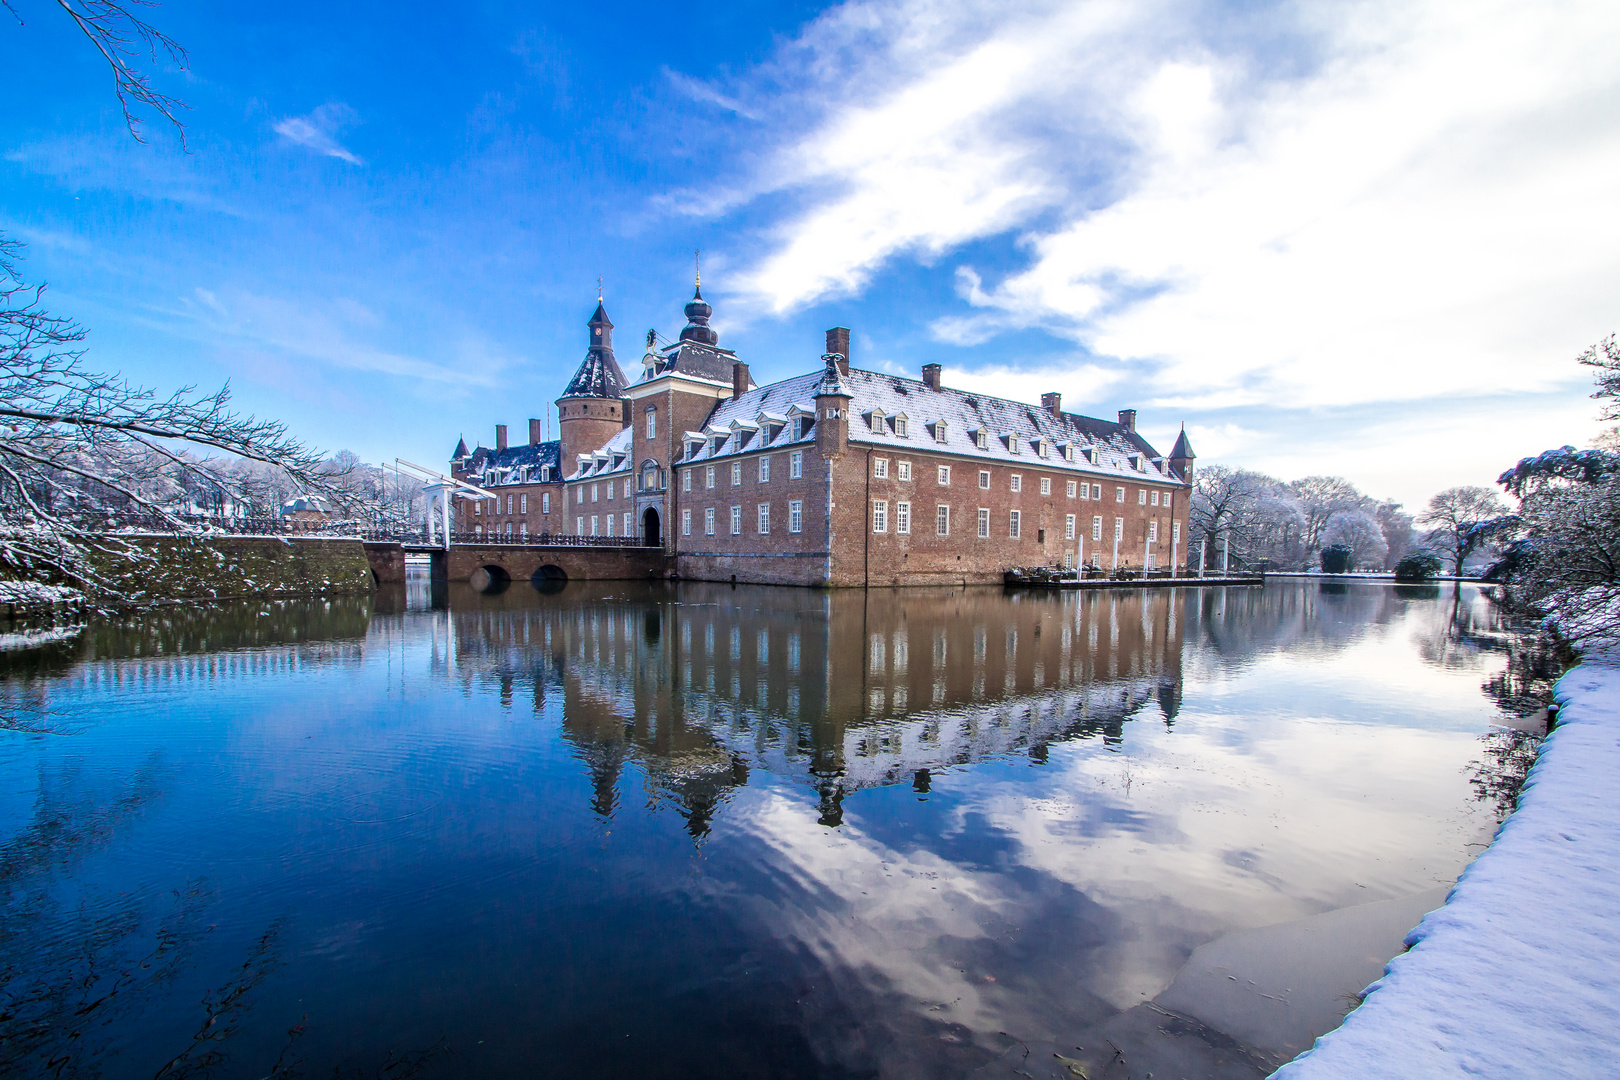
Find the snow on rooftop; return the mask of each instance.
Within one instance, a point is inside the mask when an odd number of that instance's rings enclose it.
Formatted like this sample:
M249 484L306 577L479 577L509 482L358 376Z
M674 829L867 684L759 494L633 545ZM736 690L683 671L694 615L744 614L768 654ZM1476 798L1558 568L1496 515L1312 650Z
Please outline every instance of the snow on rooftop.
M1490 846L1463 874L1445 906L1429 914L1407 938L1410 949L1390 962L1362 1005L1307 1053L1274 1074L1276 1080L1342 1080L1353 1077L1425 1080L1471 1077L1585 1078L1620 1074L1620 790L1620 660L1610 657L1583 663L1559 680L1560 722L1543 746L1518 805Z

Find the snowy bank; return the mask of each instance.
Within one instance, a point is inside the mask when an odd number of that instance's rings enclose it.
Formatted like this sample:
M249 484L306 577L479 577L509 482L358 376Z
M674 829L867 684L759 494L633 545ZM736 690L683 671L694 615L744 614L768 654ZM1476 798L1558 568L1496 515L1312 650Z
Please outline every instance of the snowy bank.
M1611 1074L1620 1058L1620 833L1620 666L1609 660L1582 663L1557 683L1560 722L1542 748L1517 807L1489 847L1463 874L1444 907L1429 914L1406 939L1411 949L1394 959L1341 1027L1318 1040L1314 1048L1273 1075L1280 1080L1516 1076L1585 1078Z
M0 580L0 612L16 615L63 606L74 606L83 602L83 595L79 590L65 586L45 584L31 581Z

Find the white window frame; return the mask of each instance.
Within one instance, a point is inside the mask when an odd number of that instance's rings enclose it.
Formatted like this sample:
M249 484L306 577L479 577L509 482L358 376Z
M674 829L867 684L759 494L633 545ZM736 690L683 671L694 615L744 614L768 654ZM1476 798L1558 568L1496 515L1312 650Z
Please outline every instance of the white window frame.
M802 533L803 503L801 499L789 500L788 532L794 534Z
M1150 501L1150 505L1157 507L1160 501L1160 493L1156 490L1151 492Z
M593 504L599 501L599 484L592 484L590 487L590 500Z
M1116 488L1116 504L1122 504L1125 502L1125 495L1126 489L1122 486Z
M705 509L705 529L704 534L711 537L715 535L715 507L709 507Z
M1158 542L1158 527L1159 523L1156 519L1148 522L1148 542Z
M730 535L735 536L740 536L742 531L742 508L740 504L734 504L731 508L731 530Z
M936 477L938 486L950 486L951 474L951 466L947 465L939 465L937 469Z
M692 513L690 508L686 508L682 510L682 535L689 537L691 534L691 523Z
M879 457L872 460L872 475L874 479L887 479L888 475L888 458Z
M1041 477L1039 483L1039 492L1041 496L1050 496L1051 492L1051 480L1047 477Z
M544 492L541 498L541 512L544 514L549 514L551 509L550 502L550 492Z
M714 464L706 465L706 477L705 488L710 490L714 489L716 481L716 470Z
M1070 480L1066 482L1066 497L1073 499L1077 497L1077 481Z
M1072 514L1068 514L1065 518L1065 540L1074 540L1076 536L1076 515Z
M1116 516L1115 521L1114 540L1122 540L1124 535L1124 518Z
M576 519L576 528L575 535L580 536L584 535L584 517L579 515Z
M901 460L896 463L897 480L904 482L908 482L912 480L912 462L908 460Z
M526 492L519 497L519 512L523 514L528 514L527 496Z
M1021 511L1015 509L1009 511L1009 538L1013 539L1017 539L1021 538Z
M1139 489L1138 505L1143 506L1147 505L1147 489Z
M771 459L770 455L762 455L758 461L757 474L758 482L763 483L769 482L771 478Z
M894 418L894 429L897 437L909 437L908 432L908 426L909 422L906 417L900 416Z
M683 492L692 492L692 469L683 470Z
M590 518L590 534L592 537L599 535L599 515L592 515Z
M742 462L740 460L731 462L731 486L740 486L741 482L742 468Z
M936 504L936 535L942 537L948 537L950 533L950 506L946 504Z
M1101 541L1103 533L1103 522L1104 520L1102 516L1094 516L1092 522L1092 541Z
M989 470L979 470L979 488L982 490L989 490L991 483L991 475Z
M872 504L872 532L878 534L886 534L888 527L888 501L884 499L873 499Z
M605 516L605 530L603 535L607 537L614 537L614 531L615 515L610 513Z
M794 451L790 456L790 479L797 479L802 478L803 472L803 451Z
M897 501L895 507L895 531L897 535L909 535L911 531L910 513L911 505L909 501Z
M760 503L757 507L757 531L759 535L769 535L770 531L770 503Z
M990 508L978 507L977 522L978 526L977 533L979 539L988 539L990 532Z
M645 422L646 440L653 441L656 437L657 417L656 406L646 408L645 415Z
M1021 493L1021 474L1014 473L1010 475L1010 491L1014 493Z

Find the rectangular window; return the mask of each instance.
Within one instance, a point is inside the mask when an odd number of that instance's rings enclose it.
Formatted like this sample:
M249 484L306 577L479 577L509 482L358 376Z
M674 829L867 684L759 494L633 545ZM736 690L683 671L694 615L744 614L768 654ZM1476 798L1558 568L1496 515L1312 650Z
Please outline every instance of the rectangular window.
M886 533L888 526L888 504L886 500L874 500L872 506L872 532L877 533Z
M593 514L590 518L590 535L595 536L599 535L599 516Z
M1170 510L1172 497L1170 493L1163 493L1162 504L1164 508L1168 511Z
M1066 496L1069 498L1075 498L1077 493L1077 483L1071 480L1066 482Z
M474 510L475 516L481 516L482 499L479 499L474 502Z
M987 491L990 487L991 473L987 470L981 470L979 473L979 488Z
M758 481L761 483L769 482L771 477L771 458L767 455L760 458L758 464Z
M742 529L742 509L740 505L735 505L731 507L731 535L740 537Z
M1021 474L1011 474L1010 479L1010 490L1015 493L1021 492Z
M692 470L683 470L682 479L682 490L689 493L692 489Z
M978 538L988 538L990 533L990 510L987 508L978 508L977 523L978 527L977 532Z
M632 535L632 528L631 524L632 516L631 512L624 512L622 519L622 535L628 537Z
M528 534L527 521L523 521L519 523L519 531L522 536L526 538Z
M615 519L613 514L607 514L605 521L605 531L604 535L610 537L614 536L614 529Z
M1156 491L1151 492L1150 505L1157 506L1159 505L1160 497L1160 493Z
M895 417L894 424L895 434L899 437L908 437L908 421L906 417Z
M1049 496L1051 493L1051 479L1042 477L1040 481L1039 489L1041 496Z
M509 537L513 534L513 523L509 521L505 523L505 535Z
M590 489L591 501L593 503L597 502L599 497L599 485L593 484Z
M1009 520L1009 538L1019 538L1021 534L1021 513L1017 510L1011 510Z
M713 507L705 508L705 527L704 532L706 536L711 536L715 535L715 510Z
M950 525L950 506L943 504L936 506L936 535L943 537L949 535Z
M1158 520L1149 521L1149 531L1148 540L1151 542L1157 542L1158 538Z
M1123 531L1124 519L1120 517L1115 517L1114 540L1121 540L1123 537Z
M549 514L551 509L550 502L550 492L542 493L541 504L542 513Z
M715 466L709 464L706 468L706 481L705 485L707 489L714 489L716 478L715 471Z
M691 509L682 509L682 536L691 536Z
M1073 540L1076 536L1076 515L1070 514L1065 516L1065 540Z
M909 501L897 501L895 511L895 530L898 535L910 535L910 513L911 505Z
M802 478L803 472L803 455L802 451L794 451L790 457L790 479L797 479Z
M803 506L802 500L789 500L789 532L796 534L802 532Z
M899 461L897 464L897 479L901 481L912 481L912 463L909 461Z
M527 494L520 495L519 504L519 513L528 514L527 498Z
M584 518L581 516L576 518L576 526L575 535L584 535Z
M1093 485L1092 486L1091 498L1095 500L1103 500L1103 489L1101 484Z
M1102 538L1103 524L1103 518L1100 516L1094 516L1092 526L1092 539L1099 542Z
M875 479L885 479L888 475L888 459L884 458L875 458L872 463L873 469L872 474Z
M512 494L508 494L506 497L506 513L509 514L513 513L513 504L514 498Z
M941 465L937 467L937 482L939 486L949 486L950 482L951 469L950 466Z
M1123 487L1116 487L1116 502L1121 504L1125 502L1125 493L1126 489Z
M742 465L741 461L734 461L731 466L731 486L739 486L741 482L742 469Z
M657 415L655 409L648 409L645 415L646 423L646 439L650 441L655 439L656 435L656 419Z
M1144 489L1139 489L1138 496L1139 494L1138 505L1147 506L1147 491Z
M982 430L974 433L975 445L982 450L988 448L988 433Z
M632 494L632 480L630 477L626 477L623 481L623 497L627 499L631 498Z
M770 531L770 505L767 503L758 504L757 511L757 530L760 535L767 535Z

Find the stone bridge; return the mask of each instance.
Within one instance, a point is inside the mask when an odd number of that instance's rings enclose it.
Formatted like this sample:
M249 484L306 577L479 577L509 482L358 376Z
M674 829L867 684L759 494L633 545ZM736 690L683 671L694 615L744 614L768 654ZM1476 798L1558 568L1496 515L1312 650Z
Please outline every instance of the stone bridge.
M666 555L661 547L501 544L453 543L450 550L391 542L366 542L365 550L378 583L404 582L406 553L426 553L432 561L432 575L435 580L467 581L480 590L509 582L585 580L643 580L666 577Z

